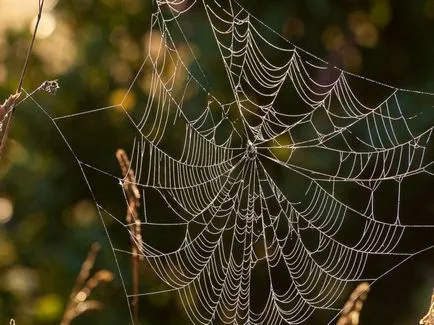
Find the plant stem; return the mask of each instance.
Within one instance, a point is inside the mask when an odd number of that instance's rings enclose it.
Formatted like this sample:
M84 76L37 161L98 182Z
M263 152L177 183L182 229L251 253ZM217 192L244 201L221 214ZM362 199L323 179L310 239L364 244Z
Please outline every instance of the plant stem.
M22 69L16 93L20 93L22 89L23 80L27 70L28 65L33 48L37 32L42 15L43 6L45 0L39 0L39 7L37 19L33 33L30 45L29 46L24 64L23 68Z
M136 185L136 178L134 170L131 167L131 163L127 155L124 150L118 149L116 153L116 157L120 166L124 178L123 185L128 201L128 206L126 216L126 220L129 225L131 233L132 277L133 283L131 304L133 317L133 321L134 325L139 325L139 303L138 299L139 281L139 258L140 260L138 244L141 240L141 225L137 210L140 205L140 193Z
M0 130L0 159L1 159L6 141L9 133L12 116L15 109L16 105L15 105L21 94L22 86L23 82L27 69L34 44L37 32L42 15L43 8L45 0L39 0L37 21L34 29L30 45L29 46L24 64L21 73L17 88L16 93L10 96L3 105L0 105L0 123L2 123L2 130Z

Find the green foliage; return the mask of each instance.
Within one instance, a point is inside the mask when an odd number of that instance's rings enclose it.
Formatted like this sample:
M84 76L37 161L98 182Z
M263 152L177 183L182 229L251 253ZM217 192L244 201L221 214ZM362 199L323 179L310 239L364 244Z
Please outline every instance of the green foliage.
M13 316L19 325L33 324L42 325L55 324L59 322L81 264L91 243L97 240L103 247L95 267L117 271L108 241L89 192L73 157L49 119L30 99L16 111L5 157L0 162L0 210L14 205L12 216L0 220L0 323L6 324ZM431 39L434 32L434 0L393 2L385 0L271 1L247 0L241 2L267 24L301 47L349 71L399 87L434 91L434 44ZM34 98L52 115L62 115L113 104L123 95L142 62L145 38L149 28L152 1L128 0L76 0L72 1L51 1L55 6L43 13L41 33L47 32L46 38L36 38L35 50L24 85L29 92L46 80L59 79L60 88L56 96L38 92ZM419 256L408 266L404 265L374 286L362 317L362 324L403 324L413 322L424 312L423 295L433 284L434 260L432 256ZM8 7L0 5L0 28L0 99L6 99L15 89L24 58L30 31L30 22L37 8L23 8L22 4ZM95 294L106 307L103 311L81 316L75 324L127 324L130 318L125 295L118 278L113 283L100 287ZM186 320L176 296L150 298L141 306L142 324L178 324ZM404 211L407 215L415 218L415 223L427 224L433 221L432 188L416 179L410 196L417 206L417 211ZM211 61L220 59L207 52L208 45L200 33L208 21L196 20L192 29L197 38L196 48ZM103 121L92 121L80 127L95 129L95 137L99 137L97 130L103 123L110 130L117 130L122 122L114 117ZM122 134L101 131L101 137L92 141L103 146L108 143L126 144ZM77 126L66 126L67 133L74 133L83 153L94 151ZM213 85L226 84L226 71L213 70ZM11 22L7 19L10 9L21 13L22 20ZM114 157L98 157L103 161L112 161L113 171L118 168ZM49 20L53 19L56 27L50 32ZM361 89L368 101L370 94L368 89ZM131 102L143 99L130 97ZM145 272L141 281L147 281Z

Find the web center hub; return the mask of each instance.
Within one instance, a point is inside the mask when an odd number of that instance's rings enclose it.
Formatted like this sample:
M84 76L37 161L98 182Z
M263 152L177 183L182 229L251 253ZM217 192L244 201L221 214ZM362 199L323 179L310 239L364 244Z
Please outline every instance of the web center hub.
M245 155L247 158L252 160L256 158L257 156L257 149L255 145L249 140L248 141L248 142Z

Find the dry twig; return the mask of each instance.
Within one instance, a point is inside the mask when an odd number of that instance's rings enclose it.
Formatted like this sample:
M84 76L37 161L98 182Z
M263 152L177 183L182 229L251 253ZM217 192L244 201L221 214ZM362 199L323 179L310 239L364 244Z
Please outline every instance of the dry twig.
M134 324L138 324L138 317L139 313L138 298L139 276L139 261L142 256L138 254L139 250L139 244L141 241L141 224L137 211L140 206L140 193L136 185L136 179L134 170L131 168L131 164L127 155L124 150L118 149L116 153L116 157L120 166L124 178L122 184L128 200L128 206L126 214L126 221L130 228L131 236L132 264L133 292L131 304L133 311L133 318Z
M1 123L0 132L0 159L2 155L5 143L7 139L10 127L11 119L16 106L16 103L21 94L22 86L25 75L27 70L34 44L37 32L41 18L44 4L44 0L39 0L38 10L38 14L30 45L29 45L24 64L21 73L17 89L15 94L9 96L9 97L4 104L0 106L0 125Z
M93 310L98 310L102 309L103 305L101 302L93 300L87 300L93 289L95 289L101 282L111 282L113 279L113 274L106 270L101 270L97 272L92 276L89 275L94 265L97 254L100 249L100 245L98 243L94 243L90 249L87 257L83 263L71 294L60 325L69 325L72 320L85 312Z
M434 289L433 292L431 299L431 303L427 313L419 322L420 325L434 325Z
M38 13L37 18L32 37L31 42L28 49L24 65L22 70L17 89L17 93L20 93L22 89L22 85L27 69L30 58L32 51L37 32L42 15L43 8L45 0L39 0L38 11Z
M359 318L362 307L363 309L363 304L367 297L370 288L368 283L364 282L359 284L353 292L347 301L341 313L341 316L336 325L359 325Z
M0 158L1 158L9 129L10 125L10 121L12 114L12 112L14 108L16 103L20 96L20 93L15 93L17 94L10 95L8 99L1 105L0 106Z

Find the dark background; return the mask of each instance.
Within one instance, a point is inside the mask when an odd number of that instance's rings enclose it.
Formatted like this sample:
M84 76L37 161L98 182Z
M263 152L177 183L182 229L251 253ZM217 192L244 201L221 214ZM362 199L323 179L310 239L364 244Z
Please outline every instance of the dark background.
M92 242L97 241L103 246L95 267L117 272L113 256L104 230L76 161L48 117L30 99L17 109L5 156L0 162L0 196L4 211L9 204L13 204L13 214L0 223L0 324L7 324L10 317L15 317L18 325L33 324L55 324L59 322L81 264ZM398 87L434 92L434 0L406 1L343 1L257 1L241 2L265 23L302 48L348 71ZM129 0L86 0L48 2L24 86L28 90L34 89L45 80L58 79L61 87L56 96L39 93L34 97L53 117L118 103L142 62L152 7L151 1ZM412 259L374 284L362 314L361 324L416 324L426 311L434 280L434 254L431 250ZM37 0L15 1L0 0L0 98L6 98L16 87L30 36L31 22L36 13ZM100 121L90 120L88 124L65 126L69 133L74 132L75 143L81 144L80 150L106 162L117 172L115 157L96 155L91 143L97 143L103 148L129 142L121 134L101 131L103 123L110 131L121 127L116 117ZM128 324L129 316L125 296L118 277L112 283L99 287L93 295L107 306L103 311L81 316L75 324ZM187 324L178 300L171 296L160 299L141 299L141 319L143 324ZM433 224L434 204L431 179L415 179L405 199L413 203L406 213L408 220L413 216L418 223ZM216 70L212 82L218 84L226 79L225 71ZM200 30L208 21L196 19L193 29ZM434 99L427 97L423 105L433 107ZM201 60L212 62L205 50ZM413 238L414 242L433 242L422 238ZM197 48L207 48L198 39ZM370 92L364 91L365 100L369 100ZM326 323L318 318L317 324ZM387 200L382 203L387 210ZM140 278L145 281L147 273Z

